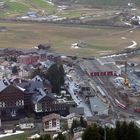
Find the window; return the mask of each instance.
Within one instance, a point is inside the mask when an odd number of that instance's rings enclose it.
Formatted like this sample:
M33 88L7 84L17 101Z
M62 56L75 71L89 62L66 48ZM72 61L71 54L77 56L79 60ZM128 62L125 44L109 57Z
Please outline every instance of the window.
M37 108L37 112L43 111L42 110L42 104L38 103L36 104Z
M0 107L6 107L6 106L5 102L0 102Z
M49 126L49 121L46 121L45 124L45 128L47 128L48 130Z
M23 100L19 100L17 101L16 102L16 106L23 106L24 105L24 101Z
M56 119L53 119L52 122L52 127L56 127Z

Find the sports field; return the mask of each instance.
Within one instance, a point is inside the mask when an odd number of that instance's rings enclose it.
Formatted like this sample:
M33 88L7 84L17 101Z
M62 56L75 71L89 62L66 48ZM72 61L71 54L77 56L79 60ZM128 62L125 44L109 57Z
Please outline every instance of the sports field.
M110 53L122 50L128 46L132 44L131 41L134 40L139 44L140 42L139 37L140 33L140 29L135 29L131 31L130 29L126 28L118 28L100 27L70 26L54 25L42 23L43 24L35 23L0 23L0 27L6 27L8 31L0 31L0 48L16 48L29 49L39 44L51 43L52 47L52 50L60 53L78 55L86 56L93 55L103 55L107 53ZM71 48L71 44L79 41L84 41L87 45L85 48L81 48L77 49Z

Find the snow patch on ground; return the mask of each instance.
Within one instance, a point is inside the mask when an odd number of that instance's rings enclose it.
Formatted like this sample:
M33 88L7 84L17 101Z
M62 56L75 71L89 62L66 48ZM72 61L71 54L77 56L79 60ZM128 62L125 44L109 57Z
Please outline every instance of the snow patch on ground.
M14 133L10 133L4 134L0 134L0 138L1 138L14 135L21 134L25 133L23 132L25 131L17 131Z
M136 48L137 44L137 42L133 41L131 42L134 43L126 48Z

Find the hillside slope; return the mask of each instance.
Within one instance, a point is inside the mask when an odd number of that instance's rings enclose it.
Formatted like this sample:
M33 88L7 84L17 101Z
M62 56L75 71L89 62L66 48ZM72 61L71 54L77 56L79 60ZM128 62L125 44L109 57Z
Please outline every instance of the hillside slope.
M33 11L37 12L40 11L44 11L48 13L53 13L55 10L55 6L52 5L47 2L44 1L46 0L0 0L0 17L10 17L17 16L22 14L26 14L29 11Z
M92 4L96 6L125 6L130 2L132 2L136 4L134 5L140 6L140 0L54 0L52 1L59 2L69 2L74 3L72 2L79 3L88 4Z

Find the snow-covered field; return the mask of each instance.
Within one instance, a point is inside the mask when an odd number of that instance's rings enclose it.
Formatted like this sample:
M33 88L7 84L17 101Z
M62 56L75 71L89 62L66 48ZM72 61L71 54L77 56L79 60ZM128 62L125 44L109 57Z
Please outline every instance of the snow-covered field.
M21 134L25 132L23 131L17 131L14 133L10 133L4 134L0 134L0 138L1 138L14 135Z

